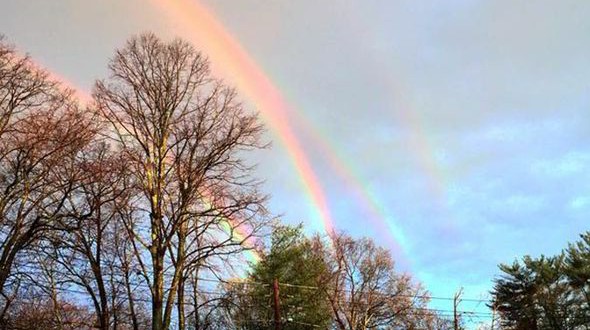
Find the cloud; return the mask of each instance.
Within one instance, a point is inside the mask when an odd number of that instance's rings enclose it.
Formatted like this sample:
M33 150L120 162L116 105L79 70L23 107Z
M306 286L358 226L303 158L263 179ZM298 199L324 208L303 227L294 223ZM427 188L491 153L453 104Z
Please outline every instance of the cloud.
M564 155L555 159L547 159L541 160L533 164L532 170L540 175L548 177L564 178L565 177L578 176L584 173L588 173L590 169L590 152L578 151L571 151L573 152L568 152Z
M590 196L577 196L570 200L568 207L573 211L584 211L588 210L589 207L590 209Z

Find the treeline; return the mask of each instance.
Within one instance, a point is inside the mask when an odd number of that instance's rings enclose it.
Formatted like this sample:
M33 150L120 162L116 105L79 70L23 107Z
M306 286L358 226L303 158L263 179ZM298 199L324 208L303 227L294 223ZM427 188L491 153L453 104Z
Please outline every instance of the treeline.
M581 235L581 240L569 244L567 248L558 255L548 257L544 256L537 258L526 256L520 261L515 261L511 264L500 264L501 276L495 279L495 285L492 292L494 300L492 307L499 313L501 329L528 330L552 330L556 329L567 330L590 329L590 232Z
M73 90L67 89L0 38L0 327L4 329L268 329L271 325L270 284L276 279L280 284L281 314L279 320L285 329L327 328L344 329L443 329L447 325L427 308L428 294L407 277L395 273L390 254L370 241L339 236L329 243L320 238L306 239L299 230L274 225L265 207L267 196L260 192L260 181L252 175L253 166L243 159L250 151L265 147L262 126L255 113L242 108L233 89L211 75L207 58L180 39L166 43L149 33L129 40L124 47L116 51L109 64L109 77L95 82L90 103L82 105ZM233 274L242 274L250 265L243 260L244 250L260 250L261 261L253 265L246 281ZM260 246L271 231L273 235L267 251Z
M251 167L242 158L245 152L265 146L259 139L263 129L255 114L245 111L237 100L235 92L211 76L207 59L181 40L165 43L151 34L132 39L115 54L109 65L110 78L95 82L91 104L83 105L76 99L74 91L63 88L46 73L5 43L0 44L0 315L4 328L37 328L25 324L39 322L20 319L50 313L54 318L43 329L82 328L117 329L168 329L173 319L183 328L195 307L186 303L197 285L195 274L206 271L216 272L221 264L241 252L253 236L261 234L269 220L264 205L266 197L258 191L259 181L251 176ZM81 299L89 302L88 307L75 303Z
M369 238L355 239L343 233L327 240L317 236L306 238L298 228L280 226L273 231L269 250L261 261L255 265L245 280L227 284L229 299L223 311L228 315L228 322L218 329L274 329L273 316L283 320L281 329L337 329L342 330L369 329L452 329L452 323L440 317L435 310L428 308L429 294L419 285L415 284L409 276L396 273L390 251L375 245ZM272 295L281 296L276 301Z

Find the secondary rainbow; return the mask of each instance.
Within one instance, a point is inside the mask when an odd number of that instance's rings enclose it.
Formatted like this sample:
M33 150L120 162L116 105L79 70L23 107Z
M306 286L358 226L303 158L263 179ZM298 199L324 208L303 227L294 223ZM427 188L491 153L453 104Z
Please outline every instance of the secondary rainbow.
M184 0L167 1L152 0L177 23L181 23L183 36L188 37L198 45L204 47L217 69L237 84L238 89L242 92L258 106L261 113L283 142L287 149L312 200L318 209L327 233L333 232L333 225L325 196L317 178L287 119L288 106L280 92L270 80L220 22L198 1ZM376 227L392 234L393 241L389 240L403 255L407 250L406 241L402 231L386 213L384 209L364 186L359 176L341 159L333 145L294 111L290 116L299 118L299 123L303 123L329 161L331 166L343 179L360 203L371 213L371 217Z
M313 124L300 116L298 119L300 124L305 128L307 133L312 137L318 148L326 158L331 168L335 170L336 174L342 178L348 189L369 214L370 218L376 227L377 235L385 235L385 238L398 257L404 259L409 250L405 236L402 229L397 225L395 220L388 213L385 207L379 202L378 198L374 197L367 185L355 169L353 164L345 159L327 136L322 135L320 130L314 128ZM403 262L409 263L408 259Z

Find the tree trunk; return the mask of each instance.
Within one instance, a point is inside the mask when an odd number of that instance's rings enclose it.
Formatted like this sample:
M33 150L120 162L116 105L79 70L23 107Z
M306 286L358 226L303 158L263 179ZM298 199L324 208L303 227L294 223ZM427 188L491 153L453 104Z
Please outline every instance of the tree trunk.
M177 260L175 270L170 287L167 300L166 301L164 313L164 319L165 329L167 329L171 322L171 318L173 309L173 305L176 297L183 271L184 261L185 256L184 253L184 241L180 239L179 244ZM184 305L180 306L180 307L184 308Z
M176 272L175 277L178 273L178 287L177 298L178 324L179 330L185 330L185 310L184 295L185 283L184 274L185 252L187 223L185 222L181 224L179 229L178 236L179 241L177 251L177 259Z
M185 330L186 321L185 318L185 306L184 301L185 297L184 293L185 281L182 277L179 281L177 296L178 294L177 310L178 308L178 329L181 330Z
M102 330L109 330L109 310L108 299L104 279L102 275L101 262L101 255L102 231L100 227L100 221L97 224L97 244L95 260L94 261L90 260L91 264L92 271L94 275L98 289L100 301L101 308L100 312L98 316L99 322L99 328ZM90 250L88 244L88 256L92 256L92 251ZM99 210L98 215L99 220L101 215Z
M152 253L153 271L153 278L152 311L152 330L166 330L166 327L164 325L163 308L164 306L163 302L164 292L163 287L164 283L163 262L163 258L157 250L160 249L153 249Z
M139 330L139 326L136 313L135 312L134 300L131 287L129 276L130 276L129 271L129 269L127 264L125 261L124 265L125 277L125 287L127 292L129 308L129 311L132 322L133 330Z
M198 264L194 271L193 276L193 295L192 299L193 299L194 316L195 320L194 327L195 330L199 330L200 328L200 311L198 297L198 286L199 278L198 280L200 265Z

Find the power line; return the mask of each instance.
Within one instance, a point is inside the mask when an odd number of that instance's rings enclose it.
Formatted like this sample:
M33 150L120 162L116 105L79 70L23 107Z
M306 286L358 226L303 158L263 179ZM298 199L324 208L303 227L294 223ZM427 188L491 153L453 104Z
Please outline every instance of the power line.
M443 313L453 313L452 310L441 309L421 307L410 307L406 310L412 310L416 315L415 311L419 311L435 313L439 313L444 316ZM73 293L85 295L89 295L88 291L72 289L73 288L57 287L51 288L59 291L67 293ZM466 315L479 316L490 316L493 314L489 312L460 311L457 311L458 314ZM223 291L219 291L199 290L198 293L209 294L219 294L223 295L228 292ZM142 302L151 303L151 300L138 297L134 297L131 299ZM408 311L399 311L395 314L401 315L399 314L406 315ZM236 294L248 295L251 293L245 292L241 292ZM128 296L120 299L125 300L129 300ZM250 305L251 308L254 305Z
M422 316L435 315L445 317L454 315L454 311L447 309L440 309L421 307L409 307L407 309L395 312L394 315L417 316ZM479 318L486 317L484 318L491 317L492 313L483 312L463 311L459 310L455 312L460 315L471 316ZM73 289L71 288L56 287L52 288L59 292L87 295L87 291ZM130 299L129 297L119 297L120 300L126 301L131 300L147 303L151 303L153 300L139 297L134 297ZM225 293L220 291L212 292L200 291L200 293L214 294ZM192 306L195 305L191 302L185 302L182 303ZM245 307L253 307L259 305L245 305ZM173 304L177 305L176 300Z
M270 286L270 284L255 281L245 280L228 280L205 278L196 278L197 281L212 283L229 284L254 284L264 286ZM451 301L454 299L453 298L424 295L392 294L394 295L378 292L373 292L370 294L389 297L398 297L424 299ZM280 286L299 288L306 289L321 290L321 288L314 286L301 285L288 283L279 283ZM218 295L223 295L229 293L226 291L218 290L214 291L208 290L198 289L198 292L203 294ZM147 283L143 282L129 281L129 285L136 288L141 287L148 290L152 288ZM120 285L127 286L128 284L121 279L108 279L104 282L113 282ZM68 277L77 275L56 270L51 270L55 273L62 276ZM462 299L463 301L484 302L489 302L489 299ZM232 294L243 295L251 294L246 291L233 291ZM478 314L483 312L460 311L464 314ZM343 289L342 292L352 293L352 290L347 289ZM79 286L85 286L78 283L71 281L72 284ZM445 310L439 310L431 309L429 310L442 312ZM84 294L88 294L88 292L83 292ZM492 315L491 312L486 314ZM89 274L93 278L93 274ZM93 282L96 279L92 278Z
M371 294L388 296L392 296L414 298L426 299L439 300L443 300L452 301L455 299L452 297L445 297L425 295L420 295L398 294L390 294L378 292L372 292ZM302 285L283 283L279 283L279 285L290 287L294 287L298 288L316 290L320 290L321 288L316 286L312 286ZM461 301L476 302L493 302L490 299L462 298ZM352 293L352 290L348 289L341 289L342 292Z

